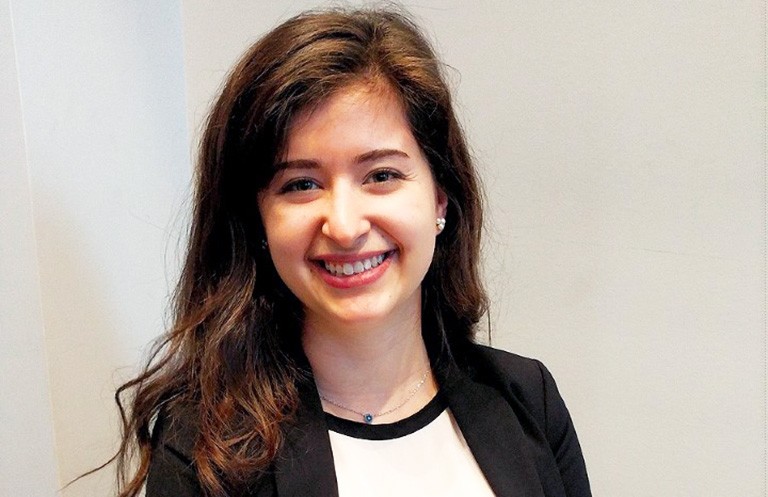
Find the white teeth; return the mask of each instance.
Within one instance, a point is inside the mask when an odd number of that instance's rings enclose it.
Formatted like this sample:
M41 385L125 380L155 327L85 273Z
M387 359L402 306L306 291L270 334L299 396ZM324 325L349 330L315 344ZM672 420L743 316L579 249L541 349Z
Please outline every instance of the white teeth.
M358 274L369 270L376 267L382 263L386 257L385 253L380 255L358 261L347 263L342 263L336 264L329 262L324 262L325 269L330 273L336 276L350 276L354 274Z

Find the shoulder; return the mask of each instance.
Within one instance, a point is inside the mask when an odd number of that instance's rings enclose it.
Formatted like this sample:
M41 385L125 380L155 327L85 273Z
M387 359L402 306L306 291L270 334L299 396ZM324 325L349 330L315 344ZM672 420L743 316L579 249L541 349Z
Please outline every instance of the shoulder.
M501 384L524 396L533 396L540 395L547 382L553 381L551 375L547 369L539 360L478 344L473 344L469 352L468 357L470 373L477 381Z
M152 450L146 484L146 497L198 497L204 494L195 461L196 446L201 436L201 411L198 405L193 403L178 403L160 411L152 431ZM247 497L271 496L275 494L273 477L269 471L265 471L249 485Z
M162 410L158 416L152 431L152 450L146 484L146 497L188 497L201 495L200 489L194 464L194 449L198 433L196 411L191 405L178 405Z
M523 383L530 382L536 382L540 380L541 370L543 366L540 361L502 350L479 344L473 344L470 348L468 356L472 368L482 372L488 373L492 372L501 377L511 379L509 380Z
M559 424L569 417L568 412L552 375L541 361L490 347L474 344L468 354L470 374L475 381L492 386L511 402L521 405L539 427L546 433L551 430L553 424Z
M561 480L568 496L591 496L586 468L580 446L570 414L559 392L554 379L546 367L538 360L524 357L511 353L479 345L473 345L470 351L470 375L474 377L474 381L488 385L496 389L516 411L519 420L529 433L539 432L546 441L559 471Z
M165 448L171 450L191 463L193 457L195 444L199 434L199 430L197 410L192 404L177 404L169 408L164 409L159 413L152 432L153 444L154 448Z

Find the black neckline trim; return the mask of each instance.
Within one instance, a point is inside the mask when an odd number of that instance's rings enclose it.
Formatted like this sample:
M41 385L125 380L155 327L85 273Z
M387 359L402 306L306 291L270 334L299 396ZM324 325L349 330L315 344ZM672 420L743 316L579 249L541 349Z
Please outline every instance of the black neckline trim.
M407 418L388 424L367 424L338 417L326 412L325 417L327 426L330 431L355 438L370 440L389 440L403 437L411 434L425 427L435 420L447 407L447 399L439 392L434 398L420 410Z

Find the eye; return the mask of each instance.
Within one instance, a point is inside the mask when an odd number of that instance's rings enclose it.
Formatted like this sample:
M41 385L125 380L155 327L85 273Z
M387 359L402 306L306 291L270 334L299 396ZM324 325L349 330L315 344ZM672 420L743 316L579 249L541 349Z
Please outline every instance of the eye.
M298 178L290 181L282 187L280 191L281 193L298 192L313 190L319 188L317 184L314 180L307 178Z
M403 175L399 173L400 172L390 169L381 169L383 170L378 170L371 173L366 180L366 183L381 183L403 178Z

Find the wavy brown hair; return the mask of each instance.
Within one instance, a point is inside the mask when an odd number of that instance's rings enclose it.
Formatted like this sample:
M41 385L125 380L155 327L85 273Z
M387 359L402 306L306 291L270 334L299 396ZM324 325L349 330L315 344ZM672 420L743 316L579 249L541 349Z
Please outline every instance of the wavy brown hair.
M486 309L486 297L477 271L482 220L480 189L443 74L443 68L421 31L405 14L388 10L331 10L303 13L281 24L255 43L234 67L210 113L201 142L187 254L175 296L173 328L157 343L142 374L122 386L115 395L123 423L123 440L116 456L120 497L136 497L145 482L153 452L152 429L157 416L183 403L200 432L195 442L194 462L202 488L211 496L238 494L268 468L280 449L283 431L299 401L296 386L302 375L300 341L301 305L278 278L267 251L261 247L263 232L256 201L257 193L269 184L293 117L352 84L388 85L401 100L414 135L427 158L436 181L448 197L447 226L437 240L434 259L422 285L422 331L430 350L442 357L459 356L473 338L475 325Z

